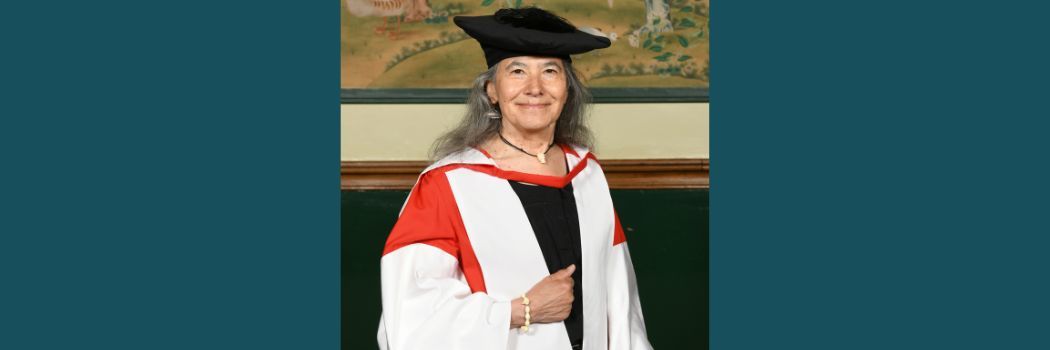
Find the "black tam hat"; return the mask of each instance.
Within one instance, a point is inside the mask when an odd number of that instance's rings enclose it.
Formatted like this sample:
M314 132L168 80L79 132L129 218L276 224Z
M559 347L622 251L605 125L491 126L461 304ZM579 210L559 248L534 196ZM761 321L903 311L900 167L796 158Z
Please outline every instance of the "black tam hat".
M569 60L571 55L583 53L596 49L605 48L611 45L610 40L604 37L592 35L581 31L561 17L539 8L530 7L519 9L500 9L494 15L484 16L457 16L453 18L455 24L480 43L486 57L487 65L491 67L506 58L521 56L539 56L556 57Z

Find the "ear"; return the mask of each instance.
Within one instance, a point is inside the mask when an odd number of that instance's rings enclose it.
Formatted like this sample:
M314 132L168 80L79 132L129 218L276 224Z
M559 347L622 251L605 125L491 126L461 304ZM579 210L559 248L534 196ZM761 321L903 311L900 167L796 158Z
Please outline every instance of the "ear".
M489 80L491 81L486 82L486 87L485 85L486 93L489 99L489 103L493 105L499 102L497 97L498 97L496 93L496 89L494 86L494 80Z

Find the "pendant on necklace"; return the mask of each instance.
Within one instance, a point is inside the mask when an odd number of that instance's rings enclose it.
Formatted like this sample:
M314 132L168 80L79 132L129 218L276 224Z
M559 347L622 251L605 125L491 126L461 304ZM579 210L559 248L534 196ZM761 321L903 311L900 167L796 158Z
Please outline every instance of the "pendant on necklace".
M545 153L538 153L537 156L538 161L542 164L546 164L546 158Z

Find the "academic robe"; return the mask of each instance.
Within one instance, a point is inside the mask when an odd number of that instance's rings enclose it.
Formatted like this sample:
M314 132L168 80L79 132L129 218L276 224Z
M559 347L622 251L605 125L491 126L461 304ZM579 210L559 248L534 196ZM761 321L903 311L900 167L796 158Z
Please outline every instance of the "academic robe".
M389 237L381 259L382 315L377 336L380 350L426 349L430 350L459 349L571 350L567 332L562 322L532 324L527 334L510 328L511 302L550 274L521 202L507 180L561 188L571 182L578 212L582 253L584 350L628 350L651 349L646 334L633 268L624 233L614 211L606 179L596 158L584 148L562 146L570 172L563 177L528 174L498 169L491 158L481 150L471 148L445 157L425 169L413 188Z

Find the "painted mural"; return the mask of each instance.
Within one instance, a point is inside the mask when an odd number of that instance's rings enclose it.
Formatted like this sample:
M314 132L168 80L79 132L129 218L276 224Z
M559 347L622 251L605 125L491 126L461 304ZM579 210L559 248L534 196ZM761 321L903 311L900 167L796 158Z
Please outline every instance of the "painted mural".
M341 88L466 88L476 75L486 69L480 46L452 23L452 17L459 15L486 15L494 13L498 8L534 6L549 10L566 18L582 30L607 37L613 42L610 48L573 56L573 61L590 87L658 88L669 87L709 87L709 0L354 0L341 0Z

